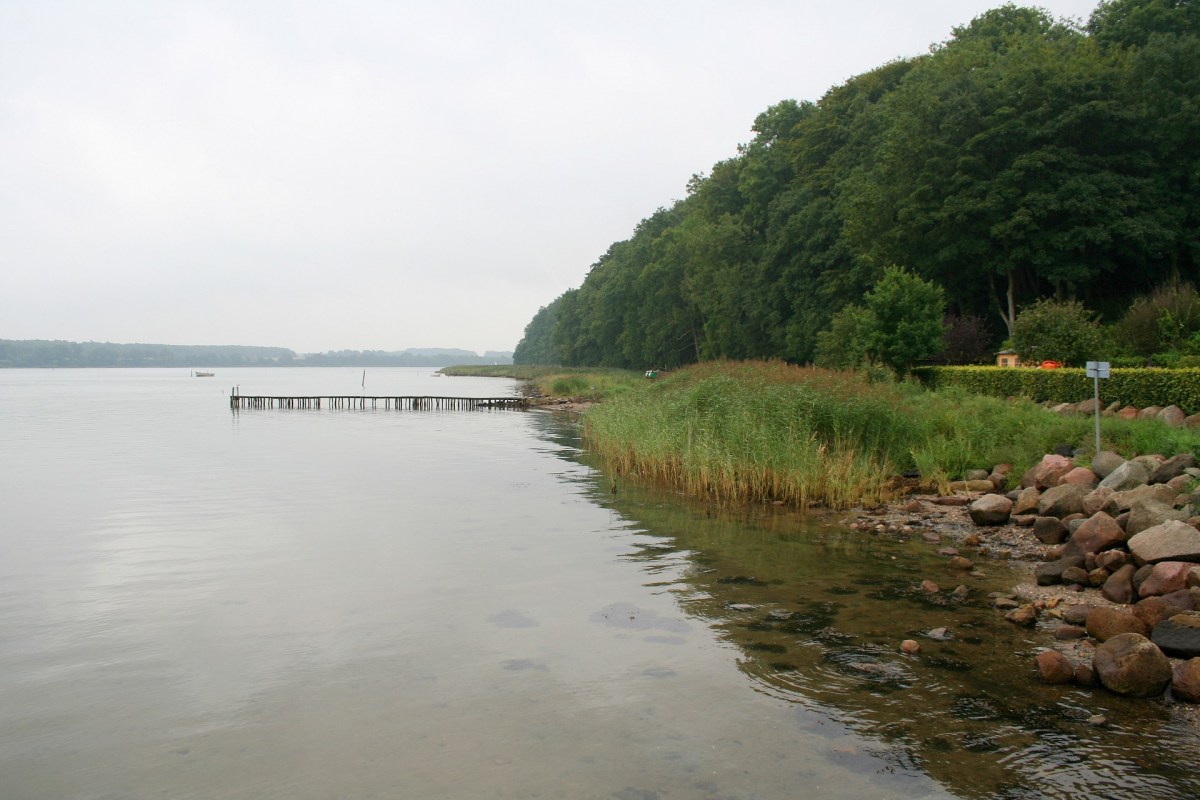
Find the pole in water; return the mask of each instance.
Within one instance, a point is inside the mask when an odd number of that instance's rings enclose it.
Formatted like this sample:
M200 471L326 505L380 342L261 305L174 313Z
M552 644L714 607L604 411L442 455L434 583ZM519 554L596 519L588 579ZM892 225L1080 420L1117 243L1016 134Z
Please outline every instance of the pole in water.
M365 395L365 374L366 370L364 368L362 376L362 388Z

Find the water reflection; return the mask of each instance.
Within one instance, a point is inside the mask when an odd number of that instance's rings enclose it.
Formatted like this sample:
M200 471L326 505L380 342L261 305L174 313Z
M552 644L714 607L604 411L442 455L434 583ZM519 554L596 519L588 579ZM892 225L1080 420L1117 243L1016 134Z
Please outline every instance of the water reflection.
M1104 692L1042 686L1031 668L1033 654L1048 644L1048 634L1010 626L988 603L988 592L1011 587L1017 578L1004 563L986 562L971 576L952 572L933 546L920 542L898 542L846 529L832 519L808 518L772 507L724 509L623 483L615 494L610 480L599 475L591 495L641 533L626 558L641 565L653 590L671 593L689 617L712 627L736 649L739 668L756 690L817 712L815 727L846 728L880 744L861 749L897 773L924 772L962 797L997 798L1104 796L1133 791L1169 799L1200 795L1200 780L1193 771L1199 738L1159 703L1126 700ZM631 609L615 609L614 624L644 625ZM928 594L919 589L923 578L963 591ZM898 648L904 638L920 641L921 653L909 657ZM1093 714L1104 714L1110 723L1100 728L1087 722ZM567 446L570 433L546 433Z

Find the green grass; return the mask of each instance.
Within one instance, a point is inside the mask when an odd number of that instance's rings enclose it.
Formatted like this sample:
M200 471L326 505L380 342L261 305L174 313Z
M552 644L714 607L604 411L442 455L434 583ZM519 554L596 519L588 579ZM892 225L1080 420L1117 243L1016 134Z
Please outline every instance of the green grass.
M1092 418L1058 416L1028 401L1009 401L953 391L933 393L914 385L870 381L860 375L768 362L713 362L674 372L612 394L584 417L589 445L614 472L681 488L690 493L729 500L776 500L801 506L816 504L837 508L887 501L897 489L896 477L908 470L918 469L926 486L943 488L969 470L1010 462L1018 475L1059 444L1067 443L1088 453L1078 461L1087 463L1094 439ZM1193 451L1200 445L1200 434L1154 422L1129 422L1113 418L1103 420L1103 446L1129 456L1139 453Z

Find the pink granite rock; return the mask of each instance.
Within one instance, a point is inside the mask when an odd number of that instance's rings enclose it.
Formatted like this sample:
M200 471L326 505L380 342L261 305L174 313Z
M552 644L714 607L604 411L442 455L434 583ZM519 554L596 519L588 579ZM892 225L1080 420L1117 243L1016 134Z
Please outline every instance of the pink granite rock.
M1142 583L1138 590L1139 595L1144 598L1165 595L1187 588L1187 582L1189 571L1196 565L1185 562L1168 562L1155 563L1150 574Z

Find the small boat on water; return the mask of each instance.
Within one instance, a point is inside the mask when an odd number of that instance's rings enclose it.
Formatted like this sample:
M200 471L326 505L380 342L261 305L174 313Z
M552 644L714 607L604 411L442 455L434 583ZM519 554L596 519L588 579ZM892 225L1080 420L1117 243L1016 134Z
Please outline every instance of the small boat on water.
M214 377L215 373L211 371L193 371L192 373L193 377Z

